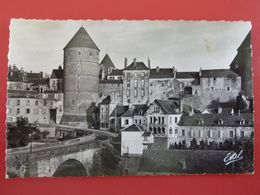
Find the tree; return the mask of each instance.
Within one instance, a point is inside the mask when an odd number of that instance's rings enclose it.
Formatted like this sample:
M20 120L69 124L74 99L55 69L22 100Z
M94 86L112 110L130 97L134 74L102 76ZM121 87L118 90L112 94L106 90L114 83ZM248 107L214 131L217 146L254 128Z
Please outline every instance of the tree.
M26 118L19 117L16 123L17 124L7 125L7 147L10 148L22 147L27 145L31 140L30 135L37 129L34 127L32 127L28 125L28 122Z
M96 151L93 157L93 162L92 166L90 170L90 175L96 176L109 175L120 175L120 169L119 164L120 158L117 153L115 149L109 144L103 144L100 150Z
M194 137L191 142L190 149L195 150L199 148L197 141Z

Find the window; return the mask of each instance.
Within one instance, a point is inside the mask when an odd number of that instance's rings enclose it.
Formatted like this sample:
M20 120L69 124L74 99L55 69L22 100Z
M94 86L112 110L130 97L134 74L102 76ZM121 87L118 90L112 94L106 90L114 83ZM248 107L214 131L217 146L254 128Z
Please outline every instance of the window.
M161 86L164 87L165 85L164 81L162 84L161 82Z
M164 117L162 117L162 124L164 124Z
M183 138L185 135L185 130L183 128L182 133Z
M234 137L233 132L234 131L230 131L229 133L229 137L232 138Z
M20 104L20 100L17 100L17 104L15 105L19 106Z
M134 92L134 96L137 97L137 89L135 89Z
M179 129L175 128L175 134L178 134L178 130Z
M225 88L228 90L226 91L230 91L230 87Z
M127 77L130 77L130 73L128 71L127 73Z
M34 108L34 114L38 114L38 108Z
M199 133L199 137L203 137L203 130L200 130Z
M139 121L139 125L143 124L142 123L140 118Z
M7 111L7 113L11 113L11 108L8 108Z
M223 131L219 131L219 138L223 138Z
M152 127L149 127L150 133L152 131Z
M128 119L125 120L125 125L128 125L129 123Z
M28 114L30 113L30 109L28 107L26 110L27 115Z
M145 84L144 80L141 80L141 86L144 87L145 85Z
M26 106L30 106L30 100L27 100L26 102Z
M175 118L175 123L179 122L178 121L178 118L176 116Z
M211 138L213 137L213 131L211 130L209 131L208 132L208 137Z
M152 123L152 117L150 117L150 123Z
M216 78L214 76L213 80L216 81Z
M89 55L92 56L92 53L90 51Z
M244 138L244 131L240 131L240 138Z
M134 86L137 87L138 85L138 81L136 80L134 80Z
M42 109L42 114L46 114L46 109Z
M130 87L130 80L127 80L127 87Z
M191 137L194 137L194 132L195 131L191 130Z
M158 117L158 122L160 125L161 121L161 117Z
M214 87L211 87L212 92L214 89Z
M78 55L81 55L82 54L80 50L78 51Z
M141 91L141 95L143 98L144 94L144 89L142 89Z
M146 136L144 136L144 141L148 141L148 137Z
M35 100L35 105L38 106L38 100Z
M135 119L135 124L137 124L137 119Z
M18 107L16 110L16 114L20 114L20 109Z
M162 127L162 134L165 134L165 129L166 128Z
M135 71L134 76L138 76L138 73L136 72Z

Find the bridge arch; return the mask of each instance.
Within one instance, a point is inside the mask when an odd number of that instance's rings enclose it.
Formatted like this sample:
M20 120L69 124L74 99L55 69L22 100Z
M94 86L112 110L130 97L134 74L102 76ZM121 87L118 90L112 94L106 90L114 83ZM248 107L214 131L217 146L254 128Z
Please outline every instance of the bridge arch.
M53 175L53 177L57 177L72 176L87 176L87 172L85 167L84 166L79 160L73 159L69 159L60 164L59 166L55 171Z

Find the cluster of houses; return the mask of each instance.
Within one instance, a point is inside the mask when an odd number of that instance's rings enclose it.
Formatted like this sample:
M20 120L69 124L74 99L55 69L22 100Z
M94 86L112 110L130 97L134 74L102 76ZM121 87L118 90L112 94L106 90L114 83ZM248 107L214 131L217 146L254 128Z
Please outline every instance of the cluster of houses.
M172 144L185 141L188 146L193 139L204 140L221 144L227 139L235 140L241 138L249 137L253 131L252 89L251 70L245 67L251 66L251 62L242 60L237 56L244 56L248 53L250 33L238 50L238 54L228 69L204 69L198 68L198 71L190 72L179 72L175 67L167 68L153 67L149 58L146 64L135 59L128 64L128 59L124 59L124 68L118 70L107 53L98 65L99 74L97 72L98 84L93 76L88 76L86 66L92 67L95 72L98 59L99 50L82 26L73 38L64 49L65 54L64 71L62 67L53 70L50 77L44 77L42 72L38 73L27 72L14 66L9 66L8 79L7 122L11 123L16 121L18 117L26 117L29 123L34 124L48 125L69 122L65 120L82 120L77 112L83 115L92 116L92 122L87 121L90 128L98 128L105 131L111 131L121 133L121 154L141 155L144 149L149 147L168 149ZM95 106L93 109L85 108L84 100ZM82 58L94 61L83 65ZM60 136L65 136L63 132L59 132ZM85 72L82 77L80 69ZM84 83L84 78L89 84ZM75 65L77 59L79 64ZM93 82L89 81L93 77Z

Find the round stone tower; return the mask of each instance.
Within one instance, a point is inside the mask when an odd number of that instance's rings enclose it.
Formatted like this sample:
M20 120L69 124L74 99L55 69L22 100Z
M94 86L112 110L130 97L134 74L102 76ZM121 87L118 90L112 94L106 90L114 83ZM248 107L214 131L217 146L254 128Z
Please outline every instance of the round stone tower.
M87 125L87 118L86 114L89 107L92 103L96 103L98 96L99 67L99 53L100 51L85 29L81 27L74 36L64 48L64 110L64 114L61 121L63 124L80 125Z

